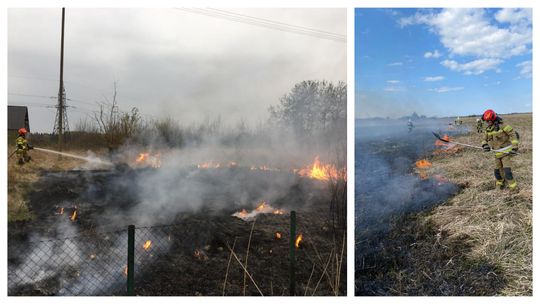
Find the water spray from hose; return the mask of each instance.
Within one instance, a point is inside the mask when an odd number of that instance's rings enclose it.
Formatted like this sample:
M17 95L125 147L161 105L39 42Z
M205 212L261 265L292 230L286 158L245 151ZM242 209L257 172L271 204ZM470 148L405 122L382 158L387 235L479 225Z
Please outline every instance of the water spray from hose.
M33 149L49 153L58 154L60 155L78 159L84 160L91 163L98 163L111 166L113 165L111 162L103 160L97 157L86 157L68 153L47 149L34 147Z

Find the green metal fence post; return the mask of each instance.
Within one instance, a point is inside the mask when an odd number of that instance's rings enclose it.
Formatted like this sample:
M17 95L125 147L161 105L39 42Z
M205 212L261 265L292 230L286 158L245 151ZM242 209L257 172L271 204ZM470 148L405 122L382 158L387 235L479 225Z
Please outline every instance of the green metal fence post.
M290 257L289 255L290 263L289 267L290 285L290 296L295 296L295 288L296 284L295 279L295 252L296 248L295 244L296 238L296 213L295 211L291 211L290 216Z
M135 234L135 226L133 225L129 225L128 228L128 250L127 273L127 295L130 296L134 296L134 256Z

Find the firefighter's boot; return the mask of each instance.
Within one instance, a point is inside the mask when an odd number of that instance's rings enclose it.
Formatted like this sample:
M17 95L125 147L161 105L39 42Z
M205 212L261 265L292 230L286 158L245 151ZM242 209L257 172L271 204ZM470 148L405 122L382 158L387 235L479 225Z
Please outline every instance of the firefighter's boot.
M509 167L505 168L504 169L505 179L508 186L509 190L513 191L517 190L517 182L514 180L511 168L507 168Z
M500 169L496 169L495 168L494 173L496 180L496 184L495 182L496 188L501 190L504 189L505 185L505 180L502 175Z

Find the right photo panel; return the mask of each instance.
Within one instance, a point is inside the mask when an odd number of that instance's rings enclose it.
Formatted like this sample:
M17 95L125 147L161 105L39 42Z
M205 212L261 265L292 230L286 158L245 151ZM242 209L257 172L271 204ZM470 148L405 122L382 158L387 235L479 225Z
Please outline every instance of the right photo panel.
M532 296L532 180L532 8L405 8L394 9L356 8L355 16L355 296Z

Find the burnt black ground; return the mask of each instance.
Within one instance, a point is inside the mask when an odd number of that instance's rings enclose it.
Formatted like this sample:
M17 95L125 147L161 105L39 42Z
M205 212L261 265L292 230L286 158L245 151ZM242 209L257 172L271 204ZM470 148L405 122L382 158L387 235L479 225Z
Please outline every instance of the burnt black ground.
M235 251L242 261L245 257L252 223L230 216L234 212L244 208L251 210L254 205L239 205L226 182L232 175L243 182L248 196L259 197L261 190L271 186L274 180L291 180L283 195L271 203L273 207L296 210L298 214L298 232L303 234L304 242L297 251L297 295L303 295L309 280L309 295L320 278L320 283L315 294L327 295L332 293L329 275L323 275L323 268L334 247L341 249L341 238L337 241L329 220L327 183L299 177L288 172L252 171L247 168L226 168L202 170L184 167L178 176L190 176L204 182L208 190L206 203L199 211L174 213L162 210L159 215L160 222L136 229L136 281L135 290L137 295L221 295L230 253L226 245L232 246L236 238ZM124 295L125 283L121 272L126 259L123 249L111 255L110 250L125 241L127 225L135 223L139 215L128 212L139 204L139 197L131 188L137 179L141 179L159 169L134 169L119 167L114 170L91 171L43 172L42 178L34 185L29 204L34 217L32 221L10 223L8 231L9 266L11 271L26 262L23 255L33 251L37 241L52 240L72 237L82 260L81 267L59 263L61 271L38 282L23 284L10 290L10 295L58 295L78 293L81 287L90 284L93 289L83 290L83 294L102 295ZM260 214L256 220L250 246L248 269L264 295L288 295L289 215ZM225 295L243 295L244 281L242 269L233 258L230 265ZM346 283L346 256L344 254L339 294L344 295ZM246 286L246 295L259 295L258 291L248 278ZM142 250L137 244L147 239L154 243L149 251ZM86 277L83 271L104 272L108 275ZM118 260L98 265L99 257ZM62 241L52 241L57 251L63 248ZM68 218L76 209L79 215L74 222ZM230 207L213 207L216 200ZM278 231L282 233L282 238L278 240L273 235ZM88 261L91 254L99 256L96 260ZM58 215L59 207L64 207L64 215ZM73 287L69 280L82 281ZM195 251L202 252L202 257L195 257ZM83 280L101 280L106 282L87 282ZM111 214L115 214L114 220L107 221ZM111 240L119 240L115 245Z

